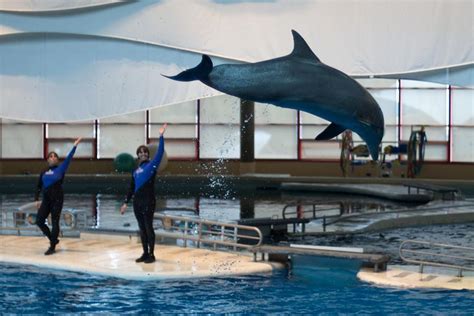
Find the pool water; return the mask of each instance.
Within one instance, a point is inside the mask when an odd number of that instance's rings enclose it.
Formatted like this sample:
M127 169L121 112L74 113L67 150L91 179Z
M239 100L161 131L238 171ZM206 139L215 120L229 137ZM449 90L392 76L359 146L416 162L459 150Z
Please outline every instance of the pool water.
M35 267L0 263L0 314L12 313L42 314L46 312L59 313L121 313L145 314L158 313L220 313L257 314L279 313L328 314L370 314L474 315L474 291L412 290L380 287L361 282L356 277L359 265L322 265L310 257L296 257L291 275L286 271L280 271L270 275L227 277L173 281L133 281L62 271L45 270ZM391 263L399 263L398 247L404 239L433 240L443 243L472 247L474 243L474 223L465 224L419 227L389 230L383 232L325 237L310 237L292 239L287 242L304 244L361 247L372 253L388 253L392 258ZM106 229L137 230L136 224L131 207L126 215L120 216L118 209L123 197L116 195L68 194L64 205L86 210L88 215L87 229ZM242 216L242 200L238 198L226 199L199 197L199 215L206 218L237 219ZM269 217L280 214L285 204L296 202L292 198L277 196L255 198L252 209L254 217ZM21 205L31 201L31 195L23 194L0 195L2 219L2 226L11 226L11 211ZM196 197L171 197L160 199L164 207L176 207L193 208L196 204ZM381 208L398 208L398 204L385 206Z
M174 209L178 208L198 211L201 218L221 221L236 220L243 218L254 218L283 217L282 211L285 205L299 203L300 199L290 196L283 196L279 194L270 194L247 197L237 196L228 198L222 197L196 196L157 196L157 209ZM78 194L69 193L65 195L64 210L73 209L84 211L86 220L78 223L79 230L90 229L117 230L126 231L136 231L138 228L132 207L122 216L119 211L124 199L123 195L103 194L90 194L86 193ZM387 201L348 195L342 196L337 194L337 199L349 201L342 206L338 205L331 205L340 213L340 208L344 208L344 212L361 212L391 210L407 207L403 204ZM32 202L33 195L29 194L0 194L0 227L12 227L16 226L12 212L22 205ZM335 199L330 195L319 195L315 194L310 198L304 198L306 212L312 208L311 201L331 200ZM288 211L295 213L297 206L291 206ZM31 213L36 216L36 209Z
M470 247L474 247L474 223L467 223L465 224L435 225L418 227L411 227L387 230L380 232L376 232L319 237L307 236L303 238L293 238L288 241L291 243L306 244L313 245L363 248L366 253L382 253L387 254L391 257L390 264L404 264L399 257L399 248L401 243L405 240L412 240L433 242L459 246ZM450 249L450 254L465 256L467 255L464 250ZM470 266L474 269L474 262L470 261ZM472 252L468 255L472 257Z
M464 291L422 290L411 290L379 287L357 281L353 270L316 269L311 263L311 259L307 258L296 264L292 275L288 276L287 271L281 271L271 275L200 279L175 281L133 281L60 271L53 271L27 266L0 264L1 273L0 282L0 310L1 314L14 313L43 314L47 312L54 313L118 313L148 314L157 313L218 313L261 314L275 313L332 314L352 314L375 315L385 314L454 315L472 315L474 311L474 292Z

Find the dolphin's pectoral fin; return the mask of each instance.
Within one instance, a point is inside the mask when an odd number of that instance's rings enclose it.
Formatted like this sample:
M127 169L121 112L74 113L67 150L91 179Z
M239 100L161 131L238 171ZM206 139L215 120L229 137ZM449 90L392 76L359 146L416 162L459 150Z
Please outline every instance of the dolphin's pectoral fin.
M346 128L337 124L333 123L331 123L326 129L317 136L316 136L315 140L328 140L333 138L340 134L346 130Z
M292 52L289 56L296 57L306 59L313 61L320 62L320 60L314 53L306 42L299 33L292 29L292 33L294 42L294 47Z
M212 61L208 55L202 55L202 59L200 63L195 67L184 71L174 76L169 76L163 75L163 76L173 80L180 81L186 81L201 80L207 78L210 72L212 71L213 65Z

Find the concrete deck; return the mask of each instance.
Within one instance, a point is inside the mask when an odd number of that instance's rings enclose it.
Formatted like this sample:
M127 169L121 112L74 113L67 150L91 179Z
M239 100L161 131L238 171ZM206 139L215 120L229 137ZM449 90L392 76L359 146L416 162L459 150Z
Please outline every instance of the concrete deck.
M439 268L425 267L423 275L418 272L419 266L397 266L389 266L385 272L374 272L373 269L365 268L360 271L357 276L360 280L378 285L387 286L409 288L434 288L454 290L474 290L474 272L463 272L464 277L456 277L457 270Z
M81 238L62 238L54 255L45 256L44 252L49 245L46 237L8 236L0 236L0 262L15 263L31 265L47 268L102 275L113 277L136 280L149 280L182 279L190 278L271 273L274 269L283 268L283 266L266 262L254 262L251 254L240 254L157 244L155 250L156 262L151 264L135 263L135 259L141 255L142 251L141 246L136 237L92 234L81 234Z

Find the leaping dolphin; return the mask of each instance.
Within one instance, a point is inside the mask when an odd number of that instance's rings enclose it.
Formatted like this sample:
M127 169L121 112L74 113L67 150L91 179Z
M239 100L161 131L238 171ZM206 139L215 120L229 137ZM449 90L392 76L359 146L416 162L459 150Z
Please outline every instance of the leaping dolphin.
M344 73L321 62L301 36L293 30L294 49L289 55L256 63L244 64L223 64L214 67L209 56L203 54L201 63L194 68L183 71L175 76L165 76L171 79L179 81L188 81L199 80L203 83L221 92L247 100L264 103L269 103L282 107L304 111L328 120L332 123L317 136L315 140L328 140L338 135L347 129L354 131L366 142L371 155L374 160L378 159L380 145L384 132L384 120L382 111L376 101L364 87Z

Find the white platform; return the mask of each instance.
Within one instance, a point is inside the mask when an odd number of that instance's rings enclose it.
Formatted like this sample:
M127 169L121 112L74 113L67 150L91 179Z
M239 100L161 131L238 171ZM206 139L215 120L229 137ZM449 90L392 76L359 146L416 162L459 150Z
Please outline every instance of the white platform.
M47 268L103 275L120 278L139 280L179 279L186 278L255 274L271 273L275 268L282 268L282 266L265 262L254 262L250 254L240 254L192 248L187 248L157 244L155 251L156 262L151 264L135 263L135 259L141 255L142 251L141 245L136 237L88 234L81 234L81 238L62 238L54 255L45 256L44 252L49 246L48 240L44 237L8 236L0 236L0 262L27 264Z
M420 275L418 266L401 266L389 266L385 272L374 272L373 269L366 268L361 270L357 276L360 280L384 286L411 288L434 288L456 290L461 290L465 289L470 290L474 290L474 272L463 272L464 277L457 277L457 271L450 269L433 268L427 267L424 268L424 273Z

